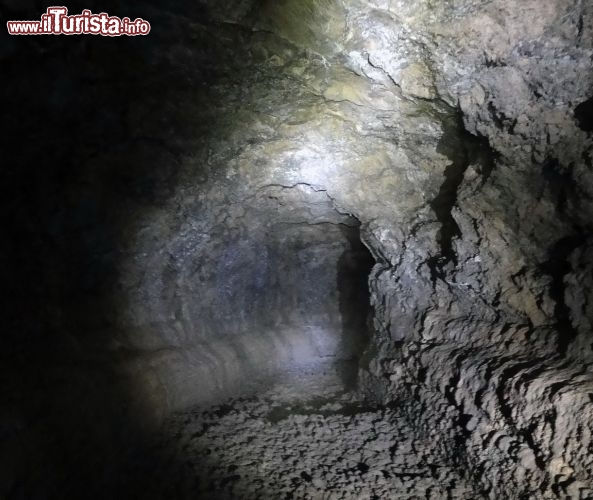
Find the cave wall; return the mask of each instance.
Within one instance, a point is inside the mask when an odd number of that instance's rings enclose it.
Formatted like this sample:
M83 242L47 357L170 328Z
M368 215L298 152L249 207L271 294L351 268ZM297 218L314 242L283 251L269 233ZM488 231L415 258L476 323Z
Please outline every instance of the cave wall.
M455 407L449 455L464 456L478 483L492 495L546 498L564 494L578 499L590 494L591 407L590 334L586 309L591 293L581 259L590 238L590 166L591 136L574 117L574 110L591 94L590 43L582 34L591 30L590 11L581 4L528 2L520 5L498 2L494 5L467 5L456 10L415 10L410 18L396 7L391 13L416 29L421 23L430 34L416 48L425 52L438 96L452 104L457 100L464 124L455 133L442 136L462 158L449 155L446 142L440 148L452 161L433 207L442 227L436 232L428 223L408 224L411 233L400 236L396 247L405 249L397 264L376 269L372 280L379 328L385 335L378 338L368 390L377 391L377 381L390 380L378 396L389 399L413 395L420 403L410 411L412 419L423 414L427 431L439 421L442 407ZM438 209L448 206L452 219L443 218ZM525 19L532 19L536 8L538 21L526 27ZM427 238L438 243L437 251L424 243ZM447 203L447 191L453 189L453 203ZM577 290L574 276L582 276Z

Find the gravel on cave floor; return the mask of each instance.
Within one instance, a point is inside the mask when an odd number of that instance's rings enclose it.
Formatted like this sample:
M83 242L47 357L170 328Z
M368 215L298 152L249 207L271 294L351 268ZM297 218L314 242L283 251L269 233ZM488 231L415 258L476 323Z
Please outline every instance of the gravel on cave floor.
M157 474L169 476L168 495L172 498L227 499L472 499L479 498L457 470L434 459L433 443L418 441L403 415L395 408L370 408L357 401L353 394L345 391L338 376L330 369L310 369L287 375L266 392L251 398L234 399L225 404L205 409L196 409L174 415L168 422L165 440L161 445L164 458ZM171 480L170 474L177 475L178 480Z

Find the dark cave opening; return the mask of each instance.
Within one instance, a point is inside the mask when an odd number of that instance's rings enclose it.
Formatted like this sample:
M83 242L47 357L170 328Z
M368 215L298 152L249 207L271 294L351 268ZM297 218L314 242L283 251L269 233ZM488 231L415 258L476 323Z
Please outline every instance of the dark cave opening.
M575 116L578 122L579 127L584 131L589 132L593 132L593 97L578 105L575 109Z
M247 280L262 280L264 291L258 295L248 292L251 288L247 281L235 283L237 295L244 294L249 307L242 308L260 312L253 323L271 328L273 338L280 339L286 347L272 352L277 361L288 360L283 366L294 375L309 370L322 372L328 369L337 373L345 390L355 389L360 361L370 341L372 309L370 302L369 275L376 262L361 239L360 223L355 217L342 217L340 222L280 224L259 244L266 247L257 254L267 254L266 271L262 273L262 265L250 267L260 270L258 275L250 275Z
M344 391L356 388L359 365L371 338L371 302L368 279L376 261L361 240L360 222L354 217L336 212L323 193L313 194L308 187L283 190L283 205L273 198L270 210L281 207L280 211L249 213L244 221L228 221L234 231L213 232L208 250L190 256L167 274L168 291L164 300L159 297L154 306L165 320L149 337L153 345L163 345L161 330L183 328L183 341L174 340L181 357L171 391L175 394L175 409L212 404L240 394L253 394L266 390L280 378L289 386L298 387L306 377L320 389L337 383ZM245 223L246 227L257 228L261 219L267 221L257 229L240 229L234 226ZM312 207L319 211L316 219L307 216ZM175 273L188 277L180 281ZM298 202L290 197L305 196Z
M339 298L339 307L342 320L343 348L348 354L341 363L340 369L346 389L355 387L360 358L368 345L371 333L372 307L370 303L369 275L375 263L374 259L368 249L362 242L360 235L360 225L352 227L347 227L344 232L350 246L341 256L338 262L337 283Z

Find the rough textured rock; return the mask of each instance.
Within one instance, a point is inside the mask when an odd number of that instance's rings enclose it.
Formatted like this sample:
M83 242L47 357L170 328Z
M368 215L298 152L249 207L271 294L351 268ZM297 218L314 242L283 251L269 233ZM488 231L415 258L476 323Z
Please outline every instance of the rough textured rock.
M588 1L276 0L200 1L137 6L113 1L113 14L154 19L151 36L132 40L61 37L15 37L1 44L6 164L2 172L4 228L2 273L7 297L2 371L7 404L0 417L7 448L0 493L14 499L102 493L113 474L105 459L137 445L170 412L263 389L278 374L329 356L343 364L343 375L352 383L352 364L358 364L358 393L395 437L427 447L439 428L437 457L456 475L464 470L476 498L593 498L592 256L593 172L593 8ZM374 263L369 282L373 315L373 331L366 330L365 290L359 284ZM8 18L37 18L32 6L1 2ZM344 440L362 431L362 421L347 419ZM433 491L433 498L465 498L446 489ZM306 417L322 429L343 417L321 419ZM239 414L258 408L253 402L234 407ZM351 498L369 492L356 482ZM95 460L83 459L89 446L96 448ZM71 471L80 465L81 473L71 481Z
M200 498L300 498L304 499L441 498L474 499L477 494L462 476L462 472L442 462L435 442L439 431L418 435L401 410L401 405L378 408L370 407L345 392L340 380L328 364L291 374L255 398L234 400L206 411L194 411L176 415L167 425L169 438L159 445L168 450L162 455L168 457L153 473L161 487L170 496L185 498L196 494ZM178 468L167 469L166 464L187 461L188 467L181 476Z

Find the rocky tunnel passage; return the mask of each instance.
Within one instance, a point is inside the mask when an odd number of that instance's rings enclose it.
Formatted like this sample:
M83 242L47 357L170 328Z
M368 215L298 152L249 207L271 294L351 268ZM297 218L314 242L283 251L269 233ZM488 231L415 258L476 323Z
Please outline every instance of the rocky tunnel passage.
M122 1L85 3L84 8L150 20L153 30L143 37L1 36L0 71L3 76L2 193L2 273L6 311L1 342L0 497L10 499L129 498L426 498L593 499L593 237L593 146L591 128L593 9L581 0L512 0L437 2L430 0L211 0L163 2L152 0L140 5ZM39 2L0 1L6 19L38 19Z
M128 292L124 323L132 335L118 340L129 349L167 350L166 365L172 376L168 389L169 404L175 408L185 408L189 404L218 402L240 392L248 394L268 379L287 369L310 368L315 365L338 365L349 386L355 383L359 359L369 341L370 301L368 279L374 260L360 239L360 223L354 217L336 210L326 192L302 183L292 186L272 185L263 187L247 199L233 202L230 207L220 209L207 228L186 227L179 232L176 227L163 247L154 247L154 234L144 229L137 251L144 256L138 268L132 263L127 270L132 278L139 275L146 259L152 262L149 273ZM174 362L180 364L174 373L170 368Z

